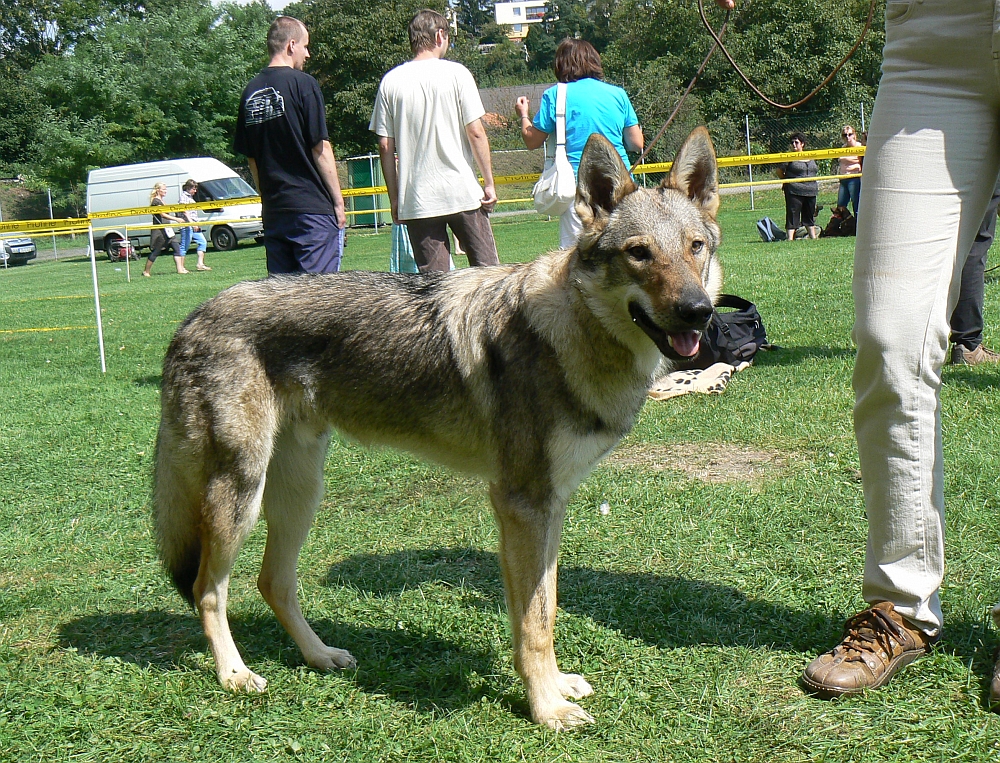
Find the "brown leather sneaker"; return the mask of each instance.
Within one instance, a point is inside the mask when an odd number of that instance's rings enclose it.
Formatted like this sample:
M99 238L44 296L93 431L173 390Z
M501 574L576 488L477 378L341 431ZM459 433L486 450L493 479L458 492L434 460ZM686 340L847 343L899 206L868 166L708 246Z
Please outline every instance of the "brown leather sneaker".
M994 351L982 344L978 345L974 350L970 350L959 344L953 346L951 354L951 363L958 365L966 364L969 365L977 365L985 363L1000 363L1000 354Z
M867 689L880 687L886 683L903 667L928 651L932 638L909 624L897 613L891 602L880 602L847 620L843 640L830 651L820 655L806 667L802 679L805 686L814 693L823 698L858 695ZM995 678L994 686L1000 688Z

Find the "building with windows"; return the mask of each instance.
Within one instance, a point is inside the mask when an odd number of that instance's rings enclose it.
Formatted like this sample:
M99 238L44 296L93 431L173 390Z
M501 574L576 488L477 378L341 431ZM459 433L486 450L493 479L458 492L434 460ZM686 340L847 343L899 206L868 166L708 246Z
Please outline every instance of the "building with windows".
M513 0L506 2L497 1L494 7L496 23L510 27L511 31L509 35L512 40L523 40L527 35L530 25L542 21L547 10L546 4L541 0Z

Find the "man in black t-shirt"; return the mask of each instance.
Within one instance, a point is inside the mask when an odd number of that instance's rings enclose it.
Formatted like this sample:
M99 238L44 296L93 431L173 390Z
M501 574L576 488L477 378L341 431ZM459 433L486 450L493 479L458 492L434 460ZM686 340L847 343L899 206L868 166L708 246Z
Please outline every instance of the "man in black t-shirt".
M249 166L262 199L264 236L268 273L273 274L338 272L344 243L345 209L326 123L324 98L315 79L302 71L308 52L309 35L305 25L292 17L280 16L271 25L267 38L270 62L246 87L241 98L236 131L235 150L248 157Z

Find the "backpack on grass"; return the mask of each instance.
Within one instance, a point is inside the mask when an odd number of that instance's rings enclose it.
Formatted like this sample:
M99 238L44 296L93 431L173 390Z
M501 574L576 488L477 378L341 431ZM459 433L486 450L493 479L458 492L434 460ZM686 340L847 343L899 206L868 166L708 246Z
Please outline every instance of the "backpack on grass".
M787 236L785 231L780 228L771 218L765 217L756 223L759 234L764 242L773 242L785 240Z

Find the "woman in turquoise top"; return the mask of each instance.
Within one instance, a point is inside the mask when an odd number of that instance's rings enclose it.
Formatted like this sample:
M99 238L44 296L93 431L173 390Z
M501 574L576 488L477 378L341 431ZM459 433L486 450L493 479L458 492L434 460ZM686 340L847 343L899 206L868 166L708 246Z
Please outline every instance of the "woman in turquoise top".
M558 82L567 83L566 108L566 149L569 162L576 174L584 147L591 134L597 133L605 137L616 147L627 167L630 163L626 149L641 153L644 141L635 111L625 91L621 88L604 82L600 56L590 42L566 37L557 47L554 68ZM543 93L539 110L533 121L528 117L529 99L522 96L515 101L515 108L520 117L522 138L527 148L536 150L556 131L555 120L557 88L551 87ZM573 206L560 217L560 247L570 247L575 243L582 226Z

